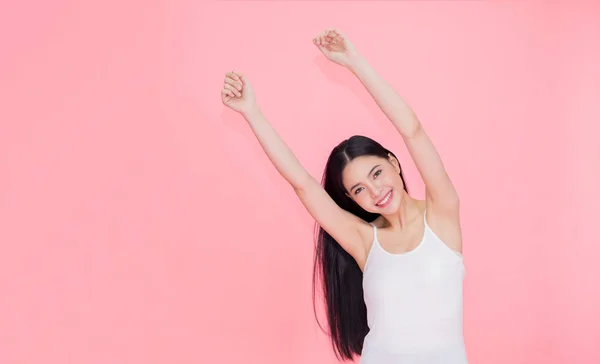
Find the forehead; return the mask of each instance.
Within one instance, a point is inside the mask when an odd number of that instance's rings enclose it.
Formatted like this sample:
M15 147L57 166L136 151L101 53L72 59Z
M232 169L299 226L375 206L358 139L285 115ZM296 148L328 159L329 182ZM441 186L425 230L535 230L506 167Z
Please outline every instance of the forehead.
M379 164L382 165L386 161L380 157L372 156L362 156L354 159L347 164L342 173L342 177L345 184L352 184L360 181L365 179L374 166Z

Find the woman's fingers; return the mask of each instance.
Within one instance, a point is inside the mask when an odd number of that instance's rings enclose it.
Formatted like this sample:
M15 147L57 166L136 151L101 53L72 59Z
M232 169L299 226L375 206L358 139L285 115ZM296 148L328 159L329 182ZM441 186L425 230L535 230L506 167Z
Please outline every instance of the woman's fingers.
M314 41L316 45L323 46L327 45L328 42L327 39L328 30L325 30L320 33L314 38Z
M240 81L240 78L238 74L234 72L229 72L225 74L226 78L230 78L235 81Z
M231 77L233 80L238 81L240 80L239 76L235 71L231 71L226 74L226 76Z
M249 85L249 82L243 73L239 73L238 75L240 79L240 83L242 84L242 88Z
M332 28L331 31L331 33L335 36L345 37L344 36L344 35L340 30L336 28Z
M233 87L239 91L242 91L242 83L238 81L236 81L232 78L230 77L226 77L225 79L225 83L232 86Z
M329 28L322 32L317 38L319 39L319 43L317 44L324 46L328 45L332 43L336 40L337 37L341 36L341 33L336 30L336 28Z
M237 82L238 80L242 86L244 83L245 77L243 73L241 72L235 72L237 78Z
M224 96L228 96L232 98L236 96L235 95L232 90L229 89L224 87L222 90L222 95Z
M224 104L228 104L231 99L233 98L230 93L231 92L230 90L222 89L221 96L222 97L222 101Z
M244 77L243 73L239 72L232 71L226 73L224 82L223 87L221 91L221 95L222 101L227 106L231 107L233 102L242 98L243 97L243 93L246 87L250 87L248 82Z
M330 43L340 37L343 39L343 35L341 31L340 31L336 28L329 28L324 31L320 34L319 34L317 38L319 38L322 45L325 45Z
M231 97L236 97L234 96L240 97L242 96L241 92L243 89L243 85L240 76L236 72L232 71L227 73L226 72L223 89L226 90Z
M323 37L325 34L325 32L323 31L316 35L315 40L315 44L319 45L323 45Z
M240 91L239 91L233 86L231 84L225 83L224 86L224 88L230 91L236 96L240 97L242 96Z

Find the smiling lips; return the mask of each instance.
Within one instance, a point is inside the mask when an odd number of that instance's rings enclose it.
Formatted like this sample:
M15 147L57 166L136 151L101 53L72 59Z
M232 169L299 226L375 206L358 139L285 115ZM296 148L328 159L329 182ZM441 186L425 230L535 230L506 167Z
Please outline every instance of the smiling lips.
M377 206L380 207L386 207L389 203L391 200L392 194L392 190L390 190L383 198L376 203Z

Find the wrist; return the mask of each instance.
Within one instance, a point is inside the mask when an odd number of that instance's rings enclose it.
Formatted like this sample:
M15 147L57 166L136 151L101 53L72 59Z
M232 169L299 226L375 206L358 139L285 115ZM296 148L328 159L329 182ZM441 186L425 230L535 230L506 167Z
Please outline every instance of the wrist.
M349 57L348 63L346 66L351 72L356 73L368 65L366 59L359 54L356 54Z
M242 110L242 114L246 120L247 120L257 117L255 116L260 116L262 113L258 105L255 105L243 111Z

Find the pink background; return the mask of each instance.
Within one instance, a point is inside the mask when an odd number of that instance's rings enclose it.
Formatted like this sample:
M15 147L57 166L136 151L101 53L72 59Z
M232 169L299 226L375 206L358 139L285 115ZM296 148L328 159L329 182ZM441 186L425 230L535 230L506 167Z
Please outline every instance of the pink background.
M375 67L411 103L438 148L462 197L465 265L465 339L471 363L600 363L600 279L598 217L600 174L600 6L599 2L477 1L318 2L278 1L251 2L135 1L34 1L4 2L0 7L0 244L0 364L67 363L336 363L327 340L314 321L311 300L313 221L267 159L242 118L222 106L219 95L225 72L235 69L247 73L265 113L311 174L320 178L327 154L335 144L353 134L369 135L398 153L407 171L409 187L421 199L424 187L398 135L354 77L324 59L310 40L325 27L336 26L343 30Z

